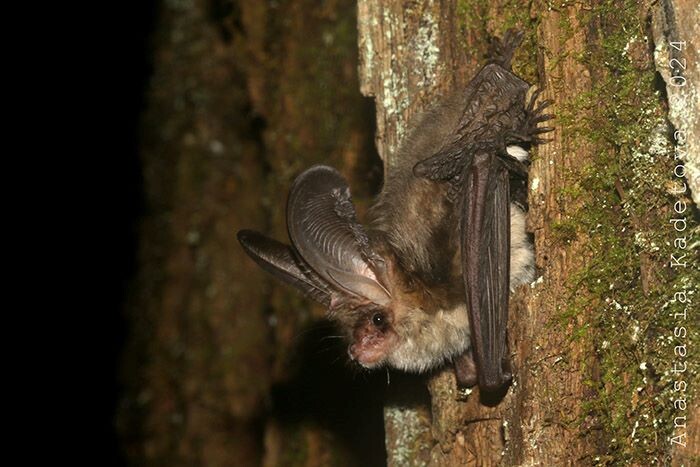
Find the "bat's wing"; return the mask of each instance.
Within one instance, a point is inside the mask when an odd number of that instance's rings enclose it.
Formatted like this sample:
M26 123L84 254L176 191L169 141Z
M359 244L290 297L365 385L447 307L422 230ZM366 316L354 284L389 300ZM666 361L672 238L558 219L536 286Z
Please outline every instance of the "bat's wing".
M510 372L503 369L507 366L506 347L510 267L510 227L509 172L496 155L486 151L475 152L471 165L466 172L465 189L461 204L462 210L460 218L462 270L472 330L471 334L473 354L478 370L479 385L482 389L496 390L511 380Z
M236 236L246 252L258 265L278 279L293 286L301 291L307 296L326 306L330 306L332 292L326 283L314 272L307 267L304 262L300 260L292 247L251 230L240 230Z
M527 123L528 116L524 108L524 104L529 84L497 63L489 63L482 68L465 90L465 110L452 135L436 153L415 165L413 171L416 176L438 181L459 181L464 168L470 165L472 158L476 151L489 150L504 153L507 145L519 142L517 137Z
M451 184L447 195L458 205L461 243L462 272L470 318L472 346L480 387L487 390L499 389L510 380L510 374L502 369L506 355L506 335L509 295L510 239L510 224L509 181L510 175L527 177L527 166L507 154L508 136L526 125L528 117L524 103L530 85L497 63L490 63L481 70L467 88L466 109L453 134L436 154L415 165L413 174L437 181L447 181Z
M553 129L548 127L538 128L538 124L552 117L541 112L550 102L545 101L534 107L538 92L533 94L529 104L525 105L529 84L510 71L510 60L522 36L517 33L509 32L500 44L495 59L483 67L465 89L465 109L452 134L433 155L415 165L413 171L416 176L450 183L448 198L458 204L461 239L462 274L467 297L472 331L472 344L480 387L488 390L499 389L512 378L506 367L506 336L510 273L510 178L527 179L527 167L515 158L508 155L506 148L510 145L530 145L545 142L538 136Z

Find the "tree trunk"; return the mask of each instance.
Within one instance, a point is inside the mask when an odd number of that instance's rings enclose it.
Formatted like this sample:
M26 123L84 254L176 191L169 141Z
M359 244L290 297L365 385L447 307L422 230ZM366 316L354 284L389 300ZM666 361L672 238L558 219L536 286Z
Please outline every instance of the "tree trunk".
M697 111L697 89L673 87L666 58L685 57L689 65L686 76L698 77L697 50L690 42L697 36L698 10L688 2L641 3L633 2L497 2L435 0L423 2L358 0L361 91L375 99L377 128L376 143L387 172L394 166L392 159L412 118L451 88L462 88L482 63L488 34L501 34L511 26L525 31L525 41L514 58L514 71L544 90L543 97L555 100L556 127L552 142L536 149L530 170L529 229L534 235L539 277L530 287L523 287L512 296L508 336L516 378L506 397L495 407L484 406L475 392L465 400L455 392L455 381L449 368L429 379L430 406L399 399L400 387L384 409L388 465L583 465L628 463L642 465L690 462L700 448L698 441L697 368L682 374L670 372L675 363L687 361L679 346L691 347L698 342L698 319L680 317L698 283L697 264L674 265L672 255L693 257L693 247L674 242L676 237L697 235L697 220L692 207L674 214L675 201L692 204L687 194L674 193L683 180L674 175L674 143L667 115L671 104L671 124L688 135L688 149L698 144ZM668 222L673 214L686 220L685 233L675 232ZM683 446L672 441L684 433L696 437ZM675 427L673 421L686 416L687 427ZM686 40L688 44L676 51L671 42ZM680 326L686 326L687 335L673 334ZM677 381L686 381L687 387L680 391ZM697 166L697 158L687 161L689 167ZM690 400L688 407L673 401Z

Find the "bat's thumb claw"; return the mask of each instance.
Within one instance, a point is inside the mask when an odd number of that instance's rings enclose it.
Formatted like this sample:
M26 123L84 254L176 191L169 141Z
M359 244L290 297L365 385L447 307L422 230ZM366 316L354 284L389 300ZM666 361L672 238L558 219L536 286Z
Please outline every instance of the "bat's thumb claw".
M428 168L427 170L426 164L420 162L415 164L412 170L412 171L414 175L415 176L419 178L425 177L428 173Z
M502 40L497 37L491 38L490 50L489 54L493 63L497 63L506 69L511 69L511 62L515 51L522 41L524 34L522 31L518 31L514 29L508 29L505 33Z

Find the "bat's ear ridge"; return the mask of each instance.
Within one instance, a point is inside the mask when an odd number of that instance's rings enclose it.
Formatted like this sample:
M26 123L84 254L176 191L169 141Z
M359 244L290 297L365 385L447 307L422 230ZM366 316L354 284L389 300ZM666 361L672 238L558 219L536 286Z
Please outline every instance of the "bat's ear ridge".
M331 289L318 275L308 269L299 258L292 247L251 230L242 230L237 233L237 237L245 252L263 269L278 279L295 287L311 298L326 306L330 306L332 295Z
M385 286L378 279L376 271L381 268L383 260L371 249L369 239L363 227L356 219L354 206L351 201L349 187L340 173L328 166L318 165L310 168L298 176L291 188L287 206L287 224L291 240L300 255L320 277L344 291L368 299L377 304L386 305L391 297Z

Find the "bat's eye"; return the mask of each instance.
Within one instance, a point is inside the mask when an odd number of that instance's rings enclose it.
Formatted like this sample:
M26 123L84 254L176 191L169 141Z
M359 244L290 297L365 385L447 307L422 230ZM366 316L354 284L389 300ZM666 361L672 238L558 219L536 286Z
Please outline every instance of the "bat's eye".
M385 322L385 318L383 314L378 312L372 316L372 322L375 326L379 327L383 326Z

